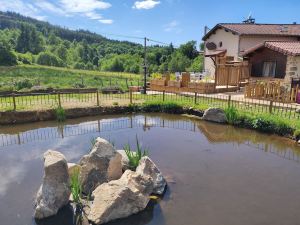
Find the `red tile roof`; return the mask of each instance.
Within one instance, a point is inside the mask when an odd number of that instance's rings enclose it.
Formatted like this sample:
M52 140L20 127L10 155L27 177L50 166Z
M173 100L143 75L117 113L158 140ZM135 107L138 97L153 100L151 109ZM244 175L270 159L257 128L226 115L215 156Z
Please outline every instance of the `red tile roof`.
M239 35L257 35L278 36L299 36L300 38L300 24L256 24L234 23L221 23L219 24L218 24L207 33L203 38L203 40L205 40L213 33L218 29L222 28L224 29L232 32Z
M300 56L300 42L292 41L267 41L265 42L260 44L247 50L243 53L243 56L245 56L259 49L264 48L264 47L281 53L285 55L296 56Z

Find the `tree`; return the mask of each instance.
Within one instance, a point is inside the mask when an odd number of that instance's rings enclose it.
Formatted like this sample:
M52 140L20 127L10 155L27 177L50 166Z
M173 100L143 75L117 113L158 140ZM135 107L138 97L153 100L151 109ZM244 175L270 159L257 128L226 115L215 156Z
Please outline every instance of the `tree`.
M172 57L168 65L168 70L171 72L182 72L186 71L187 68L190 67L191 63L190 59L178 52L174 53L173 53Z
M20 29L21 31L20 35L18 38L16 48L17 51L23 53L30 52L34 54L37 54L43 50L43 40L39 33L37 32L35 27L32 25L24 23L23 22Z
M3 66L12 66L17 64L17 59L16 55L12 52L11 47L8 42L2 39L0 39L0 65Z
M185 44L182 44L179 48L179 52L183 55L189 58L189 59L193 59L197 57L198 56L198 52L196 48L196 43L198 42L194 41L190 41Z
M67 60L67 52L68 54L67 49L65 46L66 45L61 44L57 47L56 52L57 56L61 59L65 61Z
M203 56L199 56L195 58L192 63L189 69L187 69L191 72L202 72L203 70Z

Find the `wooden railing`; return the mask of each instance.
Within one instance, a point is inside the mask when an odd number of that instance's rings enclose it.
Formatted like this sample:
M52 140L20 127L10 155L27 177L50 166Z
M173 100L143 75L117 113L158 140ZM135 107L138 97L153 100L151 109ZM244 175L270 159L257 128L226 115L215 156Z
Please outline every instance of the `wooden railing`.
M297 94L299 93L299 86L294 87L296 88L291 88L291 90L285 90L287 89L283 86L282 86L280 82L276 82L268 81L270 82L265 82L259 83L261 82L252 83L248 84L245 88L244 96L247 98L263 99L272 100L278 102L296 102L297 98Z

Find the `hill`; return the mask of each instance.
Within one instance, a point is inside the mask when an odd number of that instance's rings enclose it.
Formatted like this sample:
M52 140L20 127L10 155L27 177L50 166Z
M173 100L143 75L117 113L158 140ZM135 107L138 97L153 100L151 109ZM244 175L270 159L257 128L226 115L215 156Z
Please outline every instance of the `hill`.
M53 25L47 22L41 21L12 12L0 12L0 65L5 66L20 64L32 64L79 69L134 73L141 73L144 54L143 46L137 43L126 41L119 41L106 38L101 35L85 30L72 30L58 26ZM195 41L191 41L175 49L172 44L165 46L154 45L147 48L147 61L149 73L170 71L170 72L191 70L196 71L202 70L202 57L198 56Z

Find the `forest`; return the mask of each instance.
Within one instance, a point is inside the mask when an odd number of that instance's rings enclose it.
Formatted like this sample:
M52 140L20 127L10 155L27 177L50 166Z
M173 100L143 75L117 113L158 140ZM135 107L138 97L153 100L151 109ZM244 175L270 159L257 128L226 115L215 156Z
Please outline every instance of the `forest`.
M84 30L72 30L52 25L47 22L41 21L10 12L0 12L0 66L11 66L19 64L33 64L77 69L135 73L142 73L144 50L143 45L127 41L118 41L109 39L101 35ZM150 45L147 49L147 59L148 73L178 72L187 71L197 72L202 71L203 65L203 57L198 54L196 41L190 41L175 48L172 43L164 46L158 45Z

